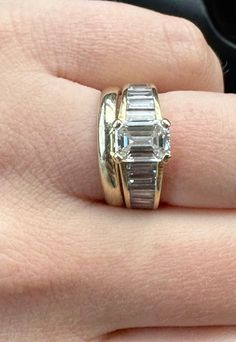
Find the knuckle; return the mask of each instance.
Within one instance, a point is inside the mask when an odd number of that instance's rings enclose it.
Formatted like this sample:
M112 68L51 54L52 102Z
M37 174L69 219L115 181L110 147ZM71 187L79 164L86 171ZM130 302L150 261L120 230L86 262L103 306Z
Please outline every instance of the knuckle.
M13 8L9 5L4 4L6 5L1 8L0 17L0 41L3 42L10 42L11 40L15 35L16 28L17 24L19 21L19 16L18 5Z
M203 34L199 28L194 24L186 19L180 18L176 18L176 23L173 25L169 25L165 30L165 34L169 49L176 61L179 66L181 67L185 66L190 72L189 74L196 76L207 77L206 72L209 66L211 56L210 53L211 51L205 39Z
M192 44L200 46L204 45L205 47L206 43L204 36L202 32L195 24L188 20L181 18L181 25L183 32L183 39L187 41L192 43Z
M0 12L0 41L1 47L6 48L1 50L1 58L7 53L9 58L10 53L7 48L11 51L16 47L20 48L17 50L23 52L23 47L26 40L29 44L30 38L30 20L31 22L29 10L25 9L24 6L19 6L18 2L15 4L11 3L7 4L4 7Z
M203 34L197 26L186 20L185 19L185 24L183 25L185 30L185 41L183 41L183 46L185 43L185 49L190 52L189 53L189 62L192 66L198 70L201 68L204 68L209 61L210 54L210 50Z
M189 44L191 48L193 46L205 45L206 43L204 36L200 29L193 23L187 19L174 17L172 19L172 25L170 25L170 21L168 20L164 22L164 31L165 37L170 44L174 44L178 45L183 44Z

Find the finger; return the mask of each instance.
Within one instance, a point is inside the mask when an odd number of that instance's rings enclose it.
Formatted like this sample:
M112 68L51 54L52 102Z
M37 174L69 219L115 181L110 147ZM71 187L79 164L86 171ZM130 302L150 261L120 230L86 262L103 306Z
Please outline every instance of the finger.
M174 92L161 95L160 100L164 117L168 117L172 123L171 133L172 141L172 159L165 168L162 196L162 202L177 206L215 208L236 208L236 186L235 151L236 119L235 115L236 107L236 99L235 95L189 92ZM97 110L100 93L91 89L66 83L62 80L57 84L57 79L52 79L52 84L47 86L55 89L54 97L58 99L56 104L52 103L44 105L38 104L43 113L40 118L48 126L47 137L53 137L55 144L50 144L50 150L43 149L41 153L52 154L56 163L52 164L48 157L43 158L47 161L47 169L51 168L54 175L56 187L79 197L102 201L104 197L101 185L97 162L96 130L97 124ZM48 119L47 112L52 113ZM42 137L46 134L40 130ZM44 97L45 89L40 96ZM67 109L69 102L71 108Z
M156 213L130 212L125 213L107 208L99 212L95 211L96 221L101 223L103 243L99 238L100 247L103 251L105 258L98 268L98 277L106 274L106 280L104 286L107 290L107 299L110 298L116 310L110 311L108 302L107 311L112 330L137 327L181 326L233 325L236 321L236 303L234 295L236 288L236 260L235 256L236 238L235 228L236 220L235 212L186 210L170 209L160 210L157 217ZM108 234L107 240L103 235Z
M48 331L70 331L73 321L73 333L88 339L122 329L150 327L164 327L232 325L236 324L236 260L235 256L236 244L236 217L234 211L211 211L168 209L159 210L158 215L154 212L132 211L92 204L57 194L46 197L40 190L34 188L37 195L31 202L31 208L25 199L15 207L13 216L9 205L5 207L1 203L1 212L8 221L1 229L2 269L4 273L0 283L1 292L0 301L1 324L6 324L10 316L21 327L27 327L31 321L33 326L47 326ZM49 314L45 323L45 305ZM10 189L12 198L16 192L15 188ZM37 322L32 314L37 311ZM14 292L15 300L11 300ZM2 312L7 306L7 312Z
M34 177L49 186L61 191L83 198L102 201L104 197L101 185L97 160L97 114L100 95L99 91L54 77L42 74L36 74L33 87L30 73L23 80L25 87L21 87L15 81L15 95L11 99L12 115L8 115L10 108L1 107L1 120L2 124L0 149L2 156L7 155L7 161L9 165L9 143L12 147L14 169L25 177ZM160 95L160 101L164 118L168 117L172 122L171 134L172 140L172 152L173 158L165 168L162 196L162 201L171 205L191 207L226 208L236 208L236 187L235 153L236 119L235 115L236 105L236 99L235 95L193 92L173 92ZM2 95L6 100L9 93L2 88ZM4 129L7 125L12 131ZM8 79L15 76L9 74ZM19 102L21 107L19 117ZM31 164L31 173L28 172Z
M102 341L119 342L190 342L234 342L236 339L236 327L224 327L204 328L170 328L148 329L133 329L126 331L117 332L107 337Z
M167 165L164 184L162 201L172 204L170 205L216 208L236 208L236 171L234 166L236 162L235 154L236 150L236 118L235 114L236 106L236 95L215 94L211 93L178 92L178 93L162 94L161 100L164 116L169 117L173 124L172 129L172 144L173 160Z
M49 2L45 0L38 3L29 0L24 2L24 6L20 6L20 20L14 5L14 25L17 35L21 37L21 44L26 47L28 53L39 61L54 75L75 81L101 90L108 86L117 85L122 86L126 83L150 82L157 83L160 91L187 89L196 89L218 91L223 91L223 78L219 61L206 42L202 34L196 26L184 19L168 16L133 6L103 1L74 1L69 0Z

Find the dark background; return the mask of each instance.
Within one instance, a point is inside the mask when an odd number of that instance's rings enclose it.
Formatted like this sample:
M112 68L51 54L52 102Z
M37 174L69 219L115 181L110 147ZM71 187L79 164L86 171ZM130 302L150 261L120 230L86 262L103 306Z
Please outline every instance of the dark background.
M184 17L195 23L203 32L208 42L212 47L220 58L224 72L225 84L225 88L226 92L232 92L236 93L236 0L233 1L229 0L124 0L119 2L124 2L144 7L164 13Z

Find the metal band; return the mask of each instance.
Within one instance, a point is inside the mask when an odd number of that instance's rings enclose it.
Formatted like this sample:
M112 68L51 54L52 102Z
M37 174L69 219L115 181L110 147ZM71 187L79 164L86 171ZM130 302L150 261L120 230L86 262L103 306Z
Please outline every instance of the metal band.
M98 159L101 181L104 192L106 202L114 206L122 206L124 202L123 201L122 191L120 183L120 179L119 175L118 166L113 159L111 155L112 148L109 134L112 129L113 122L116 120L117 104L118 99L119 95L119 88L109 88L102 93L99 115L98 120L98 139L97 143L98 149Z

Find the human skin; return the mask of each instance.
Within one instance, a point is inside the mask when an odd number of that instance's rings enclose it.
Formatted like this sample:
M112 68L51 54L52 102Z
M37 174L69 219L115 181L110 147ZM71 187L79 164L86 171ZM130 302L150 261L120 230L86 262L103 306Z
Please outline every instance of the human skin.
M236 340L236 184L236 95L223 93L223 77L219 61L207 44L201 32L190 22L130 6L111 2L66 0L6 0L0 2L0 189L0 341L65 341L124 342L169 341L230 342ZM154 211L130 210L105 205L99 177L96 152L96 125L100 93L107 86L121 86L130 82L135 83L150 82L158 86L163 115L171 120L173 158L166 168L160 209Z

